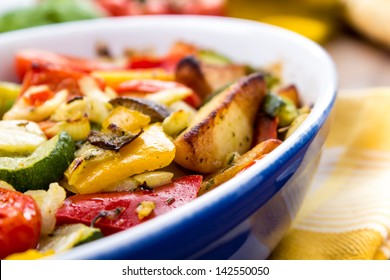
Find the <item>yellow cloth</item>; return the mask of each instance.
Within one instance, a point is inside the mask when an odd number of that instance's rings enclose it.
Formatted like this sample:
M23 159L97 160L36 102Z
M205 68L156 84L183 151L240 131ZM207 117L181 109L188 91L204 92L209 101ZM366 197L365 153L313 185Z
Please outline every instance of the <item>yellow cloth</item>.
M313 190L309 193L301 210L291 229L286 235L271 255L270 259L359 259L363 260L378 259L389 259L390 255L390 88L375 88L371 89L343 91L339 95L335 106L333 124L324 150L319 168L313 183Z

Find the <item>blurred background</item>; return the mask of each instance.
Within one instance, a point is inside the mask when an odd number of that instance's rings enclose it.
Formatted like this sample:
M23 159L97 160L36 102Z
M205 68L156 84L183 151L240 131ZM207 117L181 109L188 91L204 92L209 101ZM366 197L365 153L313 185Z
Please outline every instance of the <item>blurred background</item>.
M34 26L59 23L67 21L82 20L104 17L112 17L151 14L193 14L212 15L243 18L277 25L299 33L322 45L330 54L334 60L339 73L339 80L340 88L359 88L390 85L390 26L387 22L390 11L390 0L234 0L11 0L0 0L0 33Z

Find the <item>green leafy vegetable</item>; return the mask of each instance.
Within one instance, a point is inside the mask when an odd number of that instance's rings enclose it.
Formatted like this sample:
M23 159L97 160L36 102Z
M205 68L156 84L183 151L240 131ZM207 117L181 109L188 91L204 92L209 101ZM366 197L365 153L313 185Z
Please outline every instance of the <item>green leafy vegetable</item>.
M101 10L90 1L66 0L44 0L40 2L40 4L35 6L13 10L1 15L0 20L0 32L5 32L25 28L43 25L63 22L96 18L104 16Z

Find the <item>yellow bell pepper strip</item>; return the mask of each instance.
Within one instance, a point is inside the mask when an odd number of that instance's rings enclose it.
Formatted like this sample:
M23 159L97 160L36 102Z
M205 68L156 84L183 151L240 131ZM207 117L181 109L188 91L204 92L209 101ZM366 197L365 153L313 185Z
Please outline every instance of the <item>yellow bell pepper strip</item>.
M79 156L74 160L65 173L68 183L67 188L72 192L80 194L96 193L113 184L118 181L123 180L133 175L161 168L167 166L173 161L175 154L175 147L173 143L163 131L161 124L157 123L145 127L143 133L129 144L123 147L117 152L105 150L102 152L107 154L106 158L90 156ZM95 149L100 149L96 146Z
M150 79L166 81L174 81L174 74L167 71L161 68L156 68L154 69L137 69L110 71L94 71L90 74L94 77L98 79L103 80L106 85L116 90L119 85L124 82L132 80L146 79Z
M144 190L140 189L133 192L120 192L80 195L71 196L66 199L61 207L57 210L56 215L57 225L80 223L93 226L100 229L105 236L137 225L185 204L191 201L197 197L197 193L202 182L202 176L198 175L190 175L177 178L170 183L154 189L148 188Z
M100 61L96 59L90 59L73 56L65 55L57 53L44 50L36 49L25 49L18 52L15 57L15 64L16 72L20 78L23 78L26 73L34 67L41 66L51 65L55 65L62 69L67 69L81 72L85 73L89 73L95 70L109 70L118 69L119 67L113 63Z
M113 109L108 116L102 123L102 131L105 132L109 131L108 127L113 124L123 129L132 133L137 133L141 129L149 124L151 120L149 116L135 110L129 109L123 106L118 106Z
M46 257L50 257L48 256L54 255L55 251L51 250L45 252L41 252L35 249L30 249L24 252L12 254L5 258L5 260L33 260L40 259Z

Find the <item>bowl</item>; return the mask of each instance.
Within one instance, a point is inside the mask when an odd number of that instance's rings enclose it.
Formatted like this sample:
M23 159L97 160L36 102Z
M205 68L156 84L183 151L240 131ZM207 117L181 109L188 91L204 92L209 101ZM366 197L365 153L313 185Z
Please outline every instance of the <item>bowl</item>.
M12 70L14 53L24 48L41 48L66 54L93 57L96 42L103 41L108 43L114 54L119 53L126 47L139 48L152 47L163 54L174 41L183 40L220 52L238 62L262 66L280 61L283 65L283 80L296 83L305 104L314 104L311 113L297 131L266 157L221 186L177 209L135 227L80 246L54 257L58 259L260 259L267 258L289 228L303 201L319 162L323 145L329 130L331 110L336 96L337 83L335 68L328 54L318 45L299 35L277 27L240 19L200 16L140 16L83 21L29 29L7 33L0 36L0 80L17 80Z

